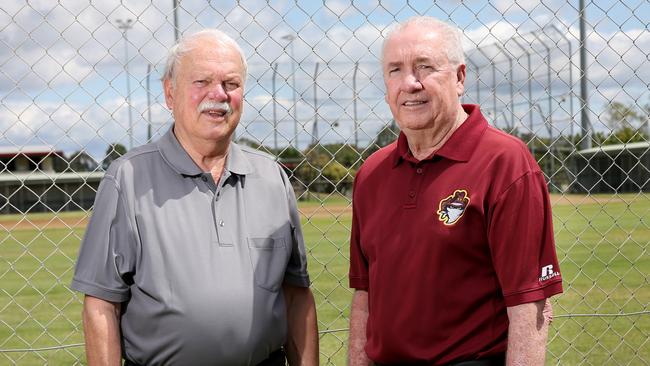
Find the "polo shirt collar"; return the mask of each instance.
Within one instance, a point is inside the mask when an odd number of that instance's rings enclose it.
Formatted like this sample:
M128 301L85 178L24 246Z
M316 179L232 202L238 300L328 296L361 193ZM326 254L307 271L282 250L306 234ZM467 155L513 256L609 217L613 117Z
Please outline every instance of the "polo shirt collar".
M173 125L162 138L160 138L157 143L159 150L163 158L176 173L186 176L198 176L204 173L191 158L179 142L174 133L173 134ZM231 141L229 148L228 157L226 163L226 170L233 174L244 175L254 172L252 165L239 146Z
M483 133L486 129L488 124L481 112L478 105L468 104L463 104L462 106L468 116L464 123L457 129L441 148L428 157L422 160L430 160L437 156L460 162L465 162L469 160L474 152ZM393 158L393 166L398 165L401 161L405 160L417 162L411 153L408 146L408 142L403 132L400 132Z
M243 152L241 148L237 143L231 142L230 144L228 156L226 163L226 169L233 174L242 175L246 175L252 173L254 169L247 156Z

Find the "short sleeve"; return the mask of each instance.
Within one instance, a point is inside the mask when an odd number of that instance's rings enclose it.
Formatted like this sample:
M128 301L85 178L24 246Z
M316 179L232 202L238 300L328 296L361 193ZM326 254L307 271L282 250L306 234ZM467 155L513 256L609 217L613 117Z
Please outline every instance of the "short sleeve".
M541 300L562 292L562 281L555 248L550 201L544 178L540 171L527 173L518 179L499 195L498 199L492 208L489 218L488 236L493 263L503 292L506 306L512 306Z
M291 226L291 254L287 266L283 282L296 287L309 287L310 281L307 269L307 259L305 246L295 194L288 178L282 168L278 166L285 188L285 192L287 199L289 210L289 214Z
M116 182L112 176L106 174L99 187L96 197L93 212L82 241L72 282L71 287L76 290L89 295L112 302L123 302L129 299L130 295L129 285L131 284L135 266L135 249L133 237L125 207Z
M358 208L357 187L360 174L357 173L353 189L353 212L351 233L350 240L350 258L349 281L349 287L360 290L368 290L369 285L368 274L368 263L363 253L361 246L361 241L359 225Z

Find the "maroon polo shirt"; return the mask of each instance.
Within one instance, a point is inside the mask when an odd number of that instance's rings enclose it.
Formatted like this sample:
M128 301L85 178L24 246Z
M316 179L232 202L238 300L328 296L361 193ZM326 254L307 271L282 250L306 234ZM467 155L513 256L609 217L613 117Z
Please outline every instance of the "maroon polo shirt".
M382 363L422 362L432 365L480 358L504 352L506 348L508 323L506 307L543 299L562 292L561 278L554 243L550 202L544 176L525 144L518 139L489 126L476 105L463 105L469 117L442 147L429 158L419 161L411 155L405 136L401 134L398 140L369 157L357 173L354 188L349 281L352 288L369 291L366 353L372 360Z

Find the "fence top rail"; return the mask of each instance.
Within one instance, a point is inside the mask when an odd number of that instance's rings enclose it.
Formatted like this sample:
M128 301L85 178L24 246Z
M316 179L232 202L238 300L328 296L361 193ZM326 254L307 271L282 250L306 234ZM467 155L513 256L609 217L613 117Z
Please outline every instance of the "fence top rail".
M32 172L8 173L4 173L0 174L0 183L4 183L8 184L13 183L36 183L40 182L61 183L77 181L82 180L87 182L92 181L98 181L102 179L104 175L104 172L54 172L50 173L38 171L30 171Z

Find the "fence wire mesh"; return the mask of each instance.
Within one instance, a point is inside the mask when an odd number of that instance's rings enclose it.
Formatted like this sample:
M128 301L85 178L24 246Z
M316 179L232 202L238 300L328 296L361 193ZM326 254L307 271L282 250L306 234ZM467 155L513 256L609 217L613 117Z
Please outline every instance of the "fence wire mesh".
M549 335L548 365L650 364L650 195L650 62L649 1L471 1L240 1L34 1L4 0L0 6L0 162L0 365L79 365L85 363L80 313L82 297L68 289L78 248L103 171L111 161L133 147L159 137L171 124L159 83L166 51L178 36L205 27L218 27L238 40L249 60L245 112L234 138L274 155L288 168L300 204L319 319L322 365L345 365L350 291L347 287L348 238L351 218L350 190L355 171L368 155L395 139L397 130L386 104L379 56L382 39L389 25L414 15L430 15L453 22L463 29L468 71L465 102L480 104L493 125L524 140L546 174L552 194L557 245L565 282L565 293L553 299L556 316Z

